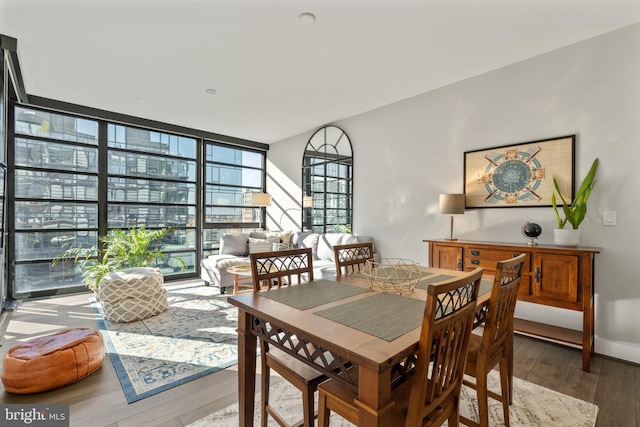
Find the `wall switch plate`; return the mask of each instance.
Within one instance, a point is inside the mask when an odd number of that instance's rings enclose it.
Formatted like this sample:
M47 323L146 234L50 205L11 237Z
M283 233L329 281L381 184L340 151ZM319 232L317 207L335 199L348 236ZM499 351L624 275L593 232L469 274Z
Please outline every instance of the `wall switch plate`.
M615 226L616 224L616 211L604 211L603 214L603 225L608 226Z

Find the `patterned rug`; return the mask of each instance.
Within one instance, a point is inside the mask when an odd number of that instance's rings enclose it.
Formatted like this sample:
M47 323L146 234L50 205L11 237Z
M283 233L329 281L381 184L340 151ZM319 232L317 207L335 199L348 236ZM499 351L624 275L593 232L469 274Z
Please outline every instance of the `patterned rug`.
M510 408L510 427L595 427L598 406L554 391L514 377L514 390L513 403ZM302 418L302 406L300 392L287 382L282 382L273 386L271 400L282 415L291 423ZM188 427L234 427L238 425L238 408L237 403L189 425ZM477 421L477 399L474 391L463 387L463 395L461 401L460 413ZM489 426L504 426L501 403L489 398ZM352 427L353 425L332 412L330 423L331 427ZM489 389L500 390L499 377L496 371L492 371L489 377ZM259 425L259 394L256 395L255 420L254 425ZM277 425L270 417L268 426Z
M92 300L92 306L96 315L98 326L105 340L105 344L129 404L237 363L237 309L226 302L226 295L220 295L216 287L192 286L167 287L168 292L169 308L166 312L143 320L129 323L114 323L104 319L100 312L100 304Z

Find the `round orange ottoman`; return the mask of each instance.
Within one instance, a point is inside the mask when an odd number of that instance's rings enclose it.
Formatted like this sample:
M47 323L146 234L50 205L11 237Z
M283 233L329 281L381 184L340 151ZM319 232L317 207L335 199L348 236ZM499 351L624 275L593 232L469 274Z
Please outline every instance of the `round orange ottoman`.
M86 328L76 328L63 330L53 334L29 340L8 350L3 359L1 378L6 391L19 394L36 393L61 387L75 382L87 376L97 370L102 364L104 357L104 344L102 336L98 330Z

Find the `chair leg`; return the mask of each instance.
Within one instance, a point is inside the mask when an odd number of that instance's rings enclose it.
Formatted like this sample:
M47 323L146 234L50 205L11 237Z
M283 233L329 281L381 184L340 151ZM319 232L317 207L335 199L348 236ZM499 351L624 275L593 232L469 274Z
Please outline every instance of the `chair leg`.
M508 356L507 356L500 359L500 367L501 393L501 401L503 408L504 424L508 427L509 425L509 404L511 392L511 386L509 382L509 377L510 373L508 368L509 364Z
M302 392L303 406L303 411L304 427L314 427L315 414L314 401L314 397L315 391L311 388L307 388L307 390Z
M509 376L509 405L513 404L513 328L509 336L509 341L507 344L507 360Z
M476 376L476 389L478 401L478 407L479 423L480 427L489 427L488 418L488 395L487 376L487 372L478 372Z
M326 403L327 399L326 394L319 392L318 409L318 427L329 427L329 422L330 412L328 408Z
M459 410L457 410L452 412L448 418L448 426L451 427L459 427L460 425Z
M270 373L270 369L267 364L265 356L261 356L261 375L262 379L261 384L261 396L262 394L261 403L261 427L267 427L268 421L267 407L269 404ZM261 352L265 350L262 347Z

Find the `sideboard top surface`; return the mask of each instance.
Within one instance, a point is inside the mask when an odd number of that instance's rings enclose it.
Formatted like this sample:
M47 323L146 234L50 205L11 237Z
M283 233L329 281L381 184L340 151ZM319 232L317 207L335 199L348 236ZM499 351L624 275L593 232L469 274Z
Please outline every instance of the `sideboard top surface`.
M540 250L568 251L573 252L579 251L580 252L601 253L602 249L601 247L590 247L586 246L570 247L563 247L563 246L539 244L534 246L529 246L525 243L501 242L480 241L468 240L452 240L454 241L443 239L426 239L422 242L437 242L440 244L449 244L453 246L462 244L467 245L485 245L507 247L523 248L531 251Z

